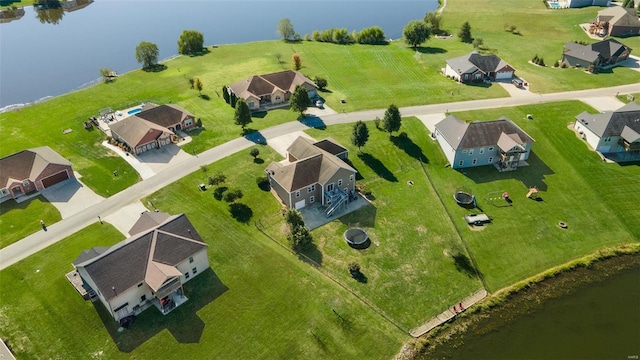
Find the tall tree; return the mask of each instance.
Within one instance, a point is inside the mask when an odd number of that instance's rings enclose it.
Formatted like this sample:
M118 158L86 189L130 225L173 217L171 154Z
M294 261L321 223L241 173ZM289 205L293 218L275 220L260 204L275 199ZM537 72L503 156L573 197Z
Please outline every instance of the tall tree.
M203 34L197 31L193 30L184 30L181 35L177 43L178 45L178 53L187 55L196 54L202 52L204 41Z
M246 125L252 122L251 113L248 105L244 99L239 98L236 103L234 118L235 125L240 125L242 129L244 135Z
M424 20L424 22L428 25L431 31L431 33L435 34L439 34L441 31L442 24L442 20L440 16L435 12L429 12L425 15Z
M226 103L229 104L230 102L230 97L229 92L227 86L223 86L222 91L223 97Z
M159 54L159 50L156 44L146 41L142 41L136 48L136 60L143 65L143 68L146 69L153 67L157 63Z
M290 97L289 102L291 109L292 110L300 113L300 117L302 118L304 113L307 109L310 103L310 99L307 91L304 87L297 85L293 93Z
M458 33L458 38L463 42L470 43L472 42L471 27L468 21L466 21L461 27Z
M290 19L287 18L283 18L278 22L277 27L277 33L282 36L285 41L290 39L295 35L295 31Z
M391 135L391 133L399 130L401 126L401 116L399 110L396 106L392 104L385 112L382 122L382 129L387 132Z
M427 25L424 21L417 20L413 20L406 25L403 30L403 34L405 41L415 49L419 45L428 39L430 35L429 29Z
M365 145L368 140L369 136L369 132L367 126L363 121L359 120L354 124L351 138L351 142L353 145L358 147L358 152L360 152L360 148Z
M292 62L293 66L296 71L300 70L302 67L302 60L298 53L294 53L292 56Z

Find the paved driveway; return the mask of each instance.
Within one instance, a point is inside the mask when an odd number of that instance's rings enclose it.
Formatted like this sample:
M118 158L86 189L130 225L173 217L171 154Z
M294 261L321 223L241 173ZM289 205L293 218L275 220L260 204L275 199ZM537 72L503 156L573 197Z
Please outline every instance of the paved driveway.
M619 100L614 96L605 96L601 97L594 97L582 99L581 101L591 106L600 112L617 110L619 108L625 105L624 103Z
M303 131L296 131L291 133L272 138L268 140L268 145L284 157L286 157L286 150L293 142L296 139L300 136L313 140L315 140Z
M420 119L425 126L431 133L435 133L435 125L446 117L446 113L436 113L432 114L420 115L416 118Z
M127 154L119 148L109 144L106 140L102 144L120 156L135 169L143 180L151 177L169 167L192 157L175 144L170 144L157 149L147 151L139 155Z
M149 210L139 201L135 201L137 202L122 207L115 212L103 218L102 220L109 223L118 229L121 233L127 237L131 236L128 232L135 223L139 218L142 213Z
M493 83L498 84L508 92L510 97L527 97L532 95L532 93L528 90L528 86L520 88L511 83L511 80L503 80L499 81Z
M57 208L61 215L62 219L65 219L83 211L88 208L103 201L103 197L98 195L85 185L78 179L78 175L76 172L76 178L65 181L43 190L41 193L49 202Z

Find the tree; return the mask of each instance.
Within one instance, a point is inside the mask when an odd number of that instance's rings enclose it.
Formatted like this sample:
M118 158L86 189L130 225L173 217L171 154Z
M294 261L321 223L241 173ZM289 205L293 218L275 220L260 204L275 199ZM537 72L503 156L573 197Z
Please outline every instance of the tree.
M472 42L471 27L468 21L466 21L461 27L458 33L458 38L463 42L470 43Z
M304 226L297 226L291 230L288 236L289 242L290 240L291 247L294 252L298 253L306 249L308 246L312 244L313 239L308 228Z
M385 112L382 122L382 129L387 132L391 135L391 133L399 130L401 126L401 116L399 110L396 106L392 104Z
M216 172L213 176L209 177L208 180L209 185L212 185L218 187L218 186L226 181L226 177L223 173L219 172Z
M255 159L259 156L260 152L259 149L255 148L252 148L250 151L250 155Z
M294 28L289 18L283 18L278 22L277 27L277 33L282 36L284 41L288 40L294 36L295 34Z
M310 103L310 99L308 95L307 91L303 86L297 85L292 95L290 96L289 103L292 111L300 112L300 117L303 117L304 113L307 109Z
M230 102L230 97L228 89L225 85L224 87L223 85L222 90L223 97L226 103L229 104Z
M232 92L230 95L230 106L233 108L235 108L238 99L236 95Z
M201 118L197 118L196 125L198 128L202 128L203 124L202 126L202 122Z
M199 91L199 95L201 95L201 92L203 88L203 84L201 80L199 78L195 78L194 81L194 87Z
M478 37L480 38L475 38L473 41L473 45L474 49L477 49L483 45L483 38Z
M238 189L234 189L236 190L230 190L224 193L223 197L224 201L231 203L233 203L237 200L241 199L243 196L242 190Z
M368 140L369 136L369 132L367 127L364 122L359 120L354 124L351 138L351 142L353 145L358 147L358 152L360 152L360 148L365 145Z
M244 134L245 131L245 126L252 122L251 113L248 105L244 99L241 98L237 100L236 104L234 117L234 121L236 125L240 125Z
M99 70L100 74L104 82L107 83L112 81L116 78L114 77L115 71L112 70L108 68L102 68L100 69Z
M427 25L424 21L417 20L413 20L406 25L403 30L403 34L405 41L415 49L419 45L428 39L430 35L429 29Z
M355 262L350 262L348 265L349 273L353 276L351 277L355 277L361 273L361 268L359 264Z
M291 230L292 229L298 226L305 226L303 218L301 214L298 210L292 208L288 208L284 216L285 222L290 225L289 226Z
M624 0L622 7L627 8L634 8L635 6L634 0Z
M151 42L143 41L136 48L136 60L143 65L144 70L145 69L153 67L158 61L159 51L157 45Z
M441 31L442 21L441 17L436 13L438 12L429 12L425 15L424 20L424 22L428 25L431 31L431 33L435 34L439 34Z
M300 54L294 53L292 56L292 60L293 66L296 71L300 70L302 67L302 61L299 55Z
M196 54L202 52L204 40L203 38L203 34L197 31L193 30L184 30L181 35L177 43L178 45L178 54L184 54L189 55Z
M56 25L60 22L63 17L65 13L60 1L54 1L40 0L35 3L39 6L35 6L36 16L41 23L48 23Z
M314 81L315 85L321 90L325 89L326 88L328 84L326 79L316 76L313 81Z

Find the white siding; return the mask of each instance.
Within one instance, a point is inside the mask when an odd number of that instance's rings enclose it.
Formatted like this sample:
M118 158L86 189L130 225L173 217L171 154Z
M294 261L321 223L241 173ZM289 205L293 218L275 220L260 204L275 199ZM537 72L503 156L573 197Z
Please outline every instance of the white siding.
M594 149L598 151L600 151L600 146L601 138L594 133L589 129L578 121L576 121L575 126L576 131L581 132L583 133L581 135L584 140L586 140L589 145Z
M444 154L451 166L455 168L456 164L457 165L454 161L455 161L455 155L456 155L455 151L452 147L440 133L436 128L435 134L436 132L436 138Z
M445 75L448 76L453 76L454 78L455 79L459 81L459 76L447 63L445 70Z

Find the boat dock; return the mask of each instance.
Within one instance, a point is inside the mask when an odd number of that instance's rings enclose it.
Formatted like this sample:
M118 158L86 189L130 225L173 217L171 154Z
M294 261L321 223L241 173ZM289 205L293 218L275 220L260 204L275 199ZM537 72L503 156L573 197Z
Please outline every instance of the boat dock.
M457 314L462 312L469 308L487 296L486 289L482 289L477 292L464 299L458 304L453 305L438 315L419 327L411 331L410 335L417 338L425 334L434 328L454 318ZM459 307L461 303L463 307Z

